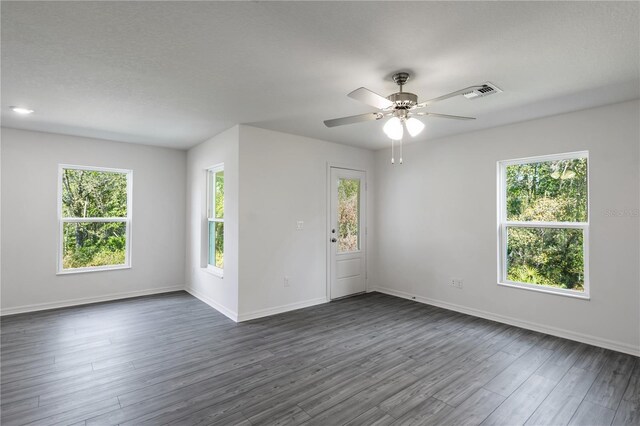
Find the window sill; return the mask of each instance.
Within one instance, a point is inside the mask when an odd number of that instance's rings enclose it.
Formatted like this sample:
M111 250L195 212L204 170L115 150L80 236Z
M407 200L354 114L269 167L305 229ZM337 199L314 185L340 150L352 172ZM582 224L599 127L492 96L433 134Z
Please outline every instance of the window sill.
M215 268L215 269L211 267L210 267L201 268L207 273L222 279L224 278L224 274L222 269Z
M79 268L63 270L57 272L56 275L64 275L84 273L94 272L109 271L128 269L131 269L131 265L120 265L116 266L98 267L83 268Z
M533 284L519 283L507 281L508 282L498 282L497 284L500 286L519 289L532 291L556 295L580 299L585 300L590 300L590 297L588 293L580 293L573 291L540 286Z

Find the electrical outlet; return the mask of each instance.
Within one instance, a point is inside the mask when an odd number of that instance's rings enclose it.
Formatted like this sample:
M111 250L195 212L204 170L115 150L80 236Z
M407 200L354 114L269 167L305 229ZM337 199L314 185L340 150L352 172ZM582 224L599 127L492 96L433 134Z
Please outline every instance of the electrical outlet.
M298 230L302 230L304 227L304 221L300 220L298 220L296 224L296 229Z
M463 288L463 280L461 279L452 278L449 282L449 285L456 288L461 289Z
M285 276L284 279L284 287L290 287L289 277Z

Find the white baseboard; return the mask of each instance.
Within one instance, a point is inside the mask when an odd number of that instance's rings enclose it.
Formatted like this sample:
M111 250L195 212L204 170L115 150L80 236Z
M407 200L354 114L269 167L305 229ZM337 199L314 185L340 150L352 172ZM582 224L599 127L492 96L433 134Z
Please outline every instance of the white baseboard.
M204 295L197 291L192 288L188 287L184 289L190 294L213 308L235 322L238 322L238 313L220 304L209 297Z
M240 314L238 320L240 322L278 314L294 310L300 309L317 305L329 302L325 297L321 298L313 299L275 307Z
M0 316L10 315L67 307L82 305L129 298L184 290L184 286L174 286L166 287L115 293L100 296L84 298L71 299L60 301L45 303L27 305L9 308L5 308L0 311Z
M640 356L640 348L626 343L605 339L568 330L544 325L536 323L472 308L437 300L411 294L398 290L382 287L375 287L374 291L419 302L470 315L510 325L580 342L636 356Z

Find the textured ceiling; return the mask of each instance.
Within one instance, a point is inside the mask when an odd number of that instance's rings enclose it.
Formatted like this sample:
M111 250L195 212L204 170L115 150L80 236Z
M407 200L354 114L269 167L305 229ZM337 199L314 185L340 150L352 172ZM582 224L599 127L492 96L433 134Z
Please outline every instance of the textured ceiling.
M387 146L380 121L327 129L322 120L367 112L372 109L345 96L360 85L385 95L397 90L390 77L397 70L409 70L413 75L405 90L417 93L421 101L474 84L491 81L505 92L472 101L460 97L435 104L430 111L478 117L474 122L426 118L427 127L416 141L622 101L640 97L639 2L211 2L1 2L2 126L173 147L188 148L238 123L374 149ZM37 111L29 117L18 116L7 109L9 105L25 105Z

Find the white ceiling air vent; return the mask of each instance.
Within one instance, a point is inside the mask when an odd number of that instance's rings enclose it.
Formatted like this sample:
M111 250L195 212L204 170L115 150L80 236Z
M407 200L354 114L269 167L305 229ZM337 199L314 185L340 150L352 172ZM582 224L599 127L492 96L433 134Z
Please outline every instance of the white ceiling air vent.
M502 90L495 85L489 82L487 82L482 84L479 88L475 89L463 94L464 97L468 99L474 99L491 95L493 94L502 92Z

